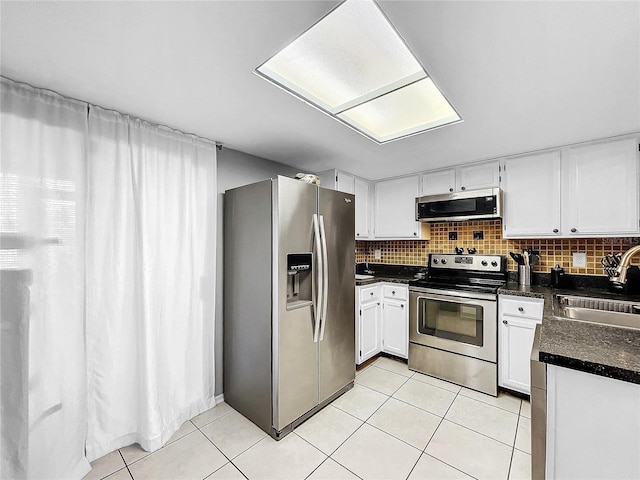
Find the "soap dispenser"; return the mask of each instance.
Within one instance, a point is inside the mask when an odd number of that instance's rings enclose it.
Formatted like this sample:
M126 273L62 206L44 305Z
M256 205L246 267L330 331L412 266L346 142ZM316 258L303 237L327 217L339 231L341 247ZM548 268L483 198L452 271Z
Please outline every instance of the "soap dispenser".
M551 286L555 288L561 287L563 283L565 273L563 268L559 264L555 264L557 265L551 270Z

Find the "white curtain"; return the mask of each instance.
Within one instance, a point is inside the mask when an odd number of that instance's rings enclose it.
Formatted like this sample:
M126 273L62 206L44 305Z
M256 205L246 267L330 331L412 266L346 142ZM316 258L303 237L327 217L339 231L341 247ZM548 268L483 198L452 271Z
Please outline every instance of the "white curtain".
M120 447L135 443L150 451L157 449L189 418L215 405L214 390L214 309L216 182L215 145L116 113L91 106L89 117L89 160L87 219L87 290L88 414L87 457L91 460Z
M2 78L2 152L0 174L0 268L2 288L0 344L0 478L80 479L90 470L89 462L115 449L136 442L149 451L161 447L184 421L214 406L214 327L216 191L216 149L213 143Z
M80 478L91 469L84 455L86 424L86 373L84 327L84 214L86 177L87 104L67 100L55 94L1 79L1 140L0 269L2 288L0 343L0 413L1 453L0 478Z

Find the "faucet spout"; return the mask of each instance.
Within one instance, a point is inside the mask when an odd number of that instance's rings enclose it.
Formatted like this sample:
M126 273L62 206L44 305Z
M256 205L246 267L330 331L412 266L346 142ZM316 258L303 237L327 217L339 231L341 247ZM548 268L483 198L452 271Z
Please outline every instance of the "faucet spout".
M611 282L622 285L626 284L627 280L627 273L631 260L636 254L640 253L640 245L636 245L625 252L621 258L620 262L613 275L610 279Z

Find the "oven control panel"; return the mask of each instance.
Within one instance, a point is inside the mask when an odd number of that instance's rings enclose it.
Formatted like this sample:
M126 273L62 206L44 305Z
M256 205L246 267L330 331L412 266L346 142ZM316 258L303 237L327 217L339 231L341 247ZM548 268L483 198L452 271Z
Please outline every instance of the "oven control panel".
M429 254L429 268L471 270L493 272L503 272L506 267L506 261L504 256L498 255L481 255L477 254L469 255L447 254Z

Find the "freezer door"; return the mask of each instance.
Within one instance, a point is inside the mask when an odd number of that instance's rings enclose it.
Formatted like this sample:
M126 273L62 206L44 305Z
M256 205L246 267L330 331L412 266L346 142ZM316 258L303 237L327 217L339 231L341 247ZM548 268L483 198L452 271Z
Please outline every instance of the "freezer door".
M325 276L327 286L326 291L326 310L322 309L323 313L319 345L320 367L320 402L322 402L354 380L355 376L355 215L355 199L353 195L319 187L319 214L324 227L326 243L326 257L327 271Z
M317 256L314 250L313 217L317 212L317 187L300 181L278 176L274 183L274 229L274 282L275 286L273 301L273 386L274 390L273 407L273 426L278 432L318 404L318 344L314 342L314 329L313 303L296 302L287 306L287 288L289 279L286 255L307 252L313 252L313 259L311 275L316 275Z

